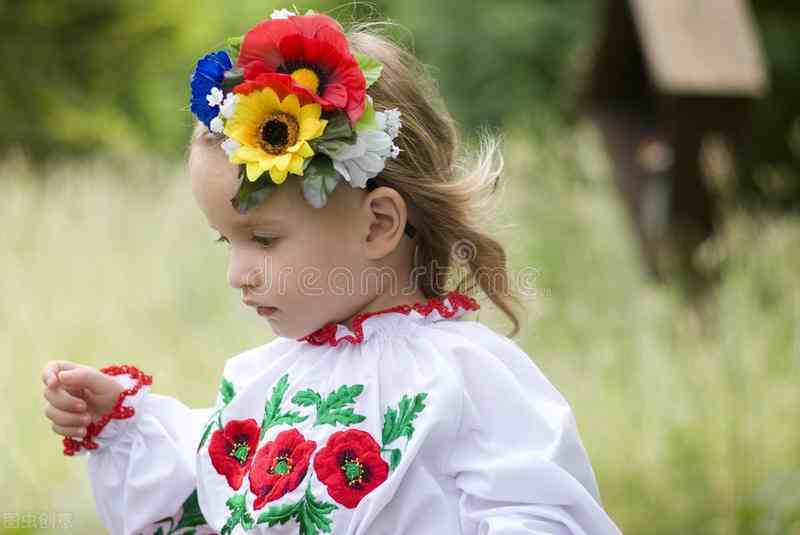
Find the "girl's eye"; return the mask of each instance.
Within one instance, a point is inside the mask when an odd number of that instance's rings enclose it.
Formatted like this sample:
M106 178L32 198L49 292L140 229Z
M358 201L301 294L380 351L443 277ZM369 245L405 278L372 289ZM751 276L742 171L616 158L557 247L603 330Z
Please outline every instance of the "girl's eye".
M277 238L272 237L254 236L253 239L256 242L265 247L271 247L277 240ZM230 243L228 239L224 236L220 235L214 242L221 243Z
M269 247L273 245L277 238L269 237L257 236L253 236L253 240L262 245L265 247Z

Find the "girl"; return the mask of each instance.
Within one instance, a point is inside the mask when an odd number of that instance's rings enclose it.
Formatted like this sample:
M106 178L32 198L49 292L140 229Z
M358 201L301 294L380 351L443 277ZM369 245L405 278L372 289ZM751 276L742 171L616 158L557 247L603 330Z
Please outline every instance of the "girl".
M87 453L91 485L102 522L112 534L221 533L423 535L620 534L601 506L599 491L570 406L514 341L462 316L480 306L467 292L477 285L519 330L502 247L482 231L477 217L483 193L493 192L502 168L491 167L497 143L484 143L475 169L459 172L457 133L422 66L405 50L364 27L345 32L328 15L280 11L229 43L231 52L216 51L201 58L193 75L191 109L197 119L187 159L193 194L210 226L229 247L228 283L271 327L277 338L226 360L214 407L191 409L176 399L149 392L153 377L128 364L98 369L61 360L49 364L43 372L47 412L69 455ZM458 259L465 262L467 275L455 285L447 286Z

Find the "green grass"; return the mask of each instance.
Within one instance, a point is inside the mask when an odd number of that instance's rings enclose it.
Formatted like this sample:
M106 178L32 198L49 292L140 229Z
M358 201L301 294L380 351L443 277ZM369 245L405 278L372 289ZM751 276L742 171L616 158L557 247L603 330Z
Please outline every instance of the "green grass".
M800 389L800 220L788 218L757 218L732 210L718 240L709 249L723 268L722 282L707 308L697 311L686 306L674 288L653 285L644 278L625 212L615 194L595 137L587 129L574 132L553 126L511 132L507 146L508 188L501 202L499 238L508 246L512 270L538 270L520 343L572 405L598 480L604 506L626 534L800 534ZM154 391L178 397L191 406L211 405L224 359L272 338L263 321L243 309L238 295L227 286L225 248L217 246L193 200L181 163L102 158L88 162L54 164L44 182L18 158L0 163L4 227L1 237L0 351L7 404L1 413L0 468L7 483L0 492L4 512L28 513L72 512L70 533L100 533L83 460L66 457L42 410L40 370L49 359L69 359L96 366L128 362L155 374ZM504 333L510 328L487 304L479 318ZM0 533L23 533L6 525Z

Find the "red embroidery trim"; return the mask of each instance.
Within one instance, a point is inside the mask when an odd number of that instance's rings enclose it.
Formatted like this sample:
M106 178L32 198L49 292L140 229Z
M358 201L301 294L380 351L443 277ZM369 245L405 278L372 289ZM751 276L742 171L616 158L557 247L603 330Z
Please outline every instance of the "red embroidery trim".
M134 415L135 410L131 407L121 405L127 396L135 395L143 385L152 385L152 376L145 374L134 366L126 365L112 365L99 370L105 374L113 376L126 374L136 381L133 386L121 392L113 408L96 422L88 423L86 434L80 441L70 437L64 437L63 442L64 447L63 454L72 456L82 448L89 450L98 448L98 444L93 440L102 430L111 419L126 419Z
M329 323L310 334L297 339L297 341L306 341L314 345L326 345L335 346L344 341L359 345L364 339L362 323L368 318L375 315L393 312L398 312L408 315L413 309L425 317L435 310L444 318L454 317L459 308L472 311L480 309L480 305L475 299L454 290L442 298L436 297L430 297L426 303L405 304L377 311L361 313L353 317L352 323L354 335L346 335L336 339L337 323ZM448 308L444 302L445 298L450 301L452 308Z

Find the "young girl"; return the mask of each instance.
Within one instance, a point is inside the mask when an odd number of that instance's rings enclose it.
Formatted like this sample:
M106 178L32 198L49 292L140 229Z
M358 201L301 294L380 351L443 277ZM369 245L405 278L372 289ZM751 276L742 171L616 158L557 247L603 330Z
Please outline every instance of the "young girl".
M151 376L128 364L99 369L64 361L51 362L43 372L48 413L68 455L86 454L93 493L102 522L112 534L316 534L425 535L620 534L602 507L596 480L568 403L514 341L462 316L480 306L467 292L476 285L518 328L502 247L480 229L478 215L483 193L493 193L501 171L490 164L498 146L484 143L476 168L465 171L455 159L458 143L453 121L437 98L434 86L414 56L366 27L346 32L328 15L281 10L229 43L231 52L216 51L201 58L192 77L192 111L198 120L191 141L188 166L194 196L207 221L229 248L228 282L271 327L277 338L226 360L214 407L193 410L174 398L150 393ZM446 285L459 260L468 274L451 288Z

